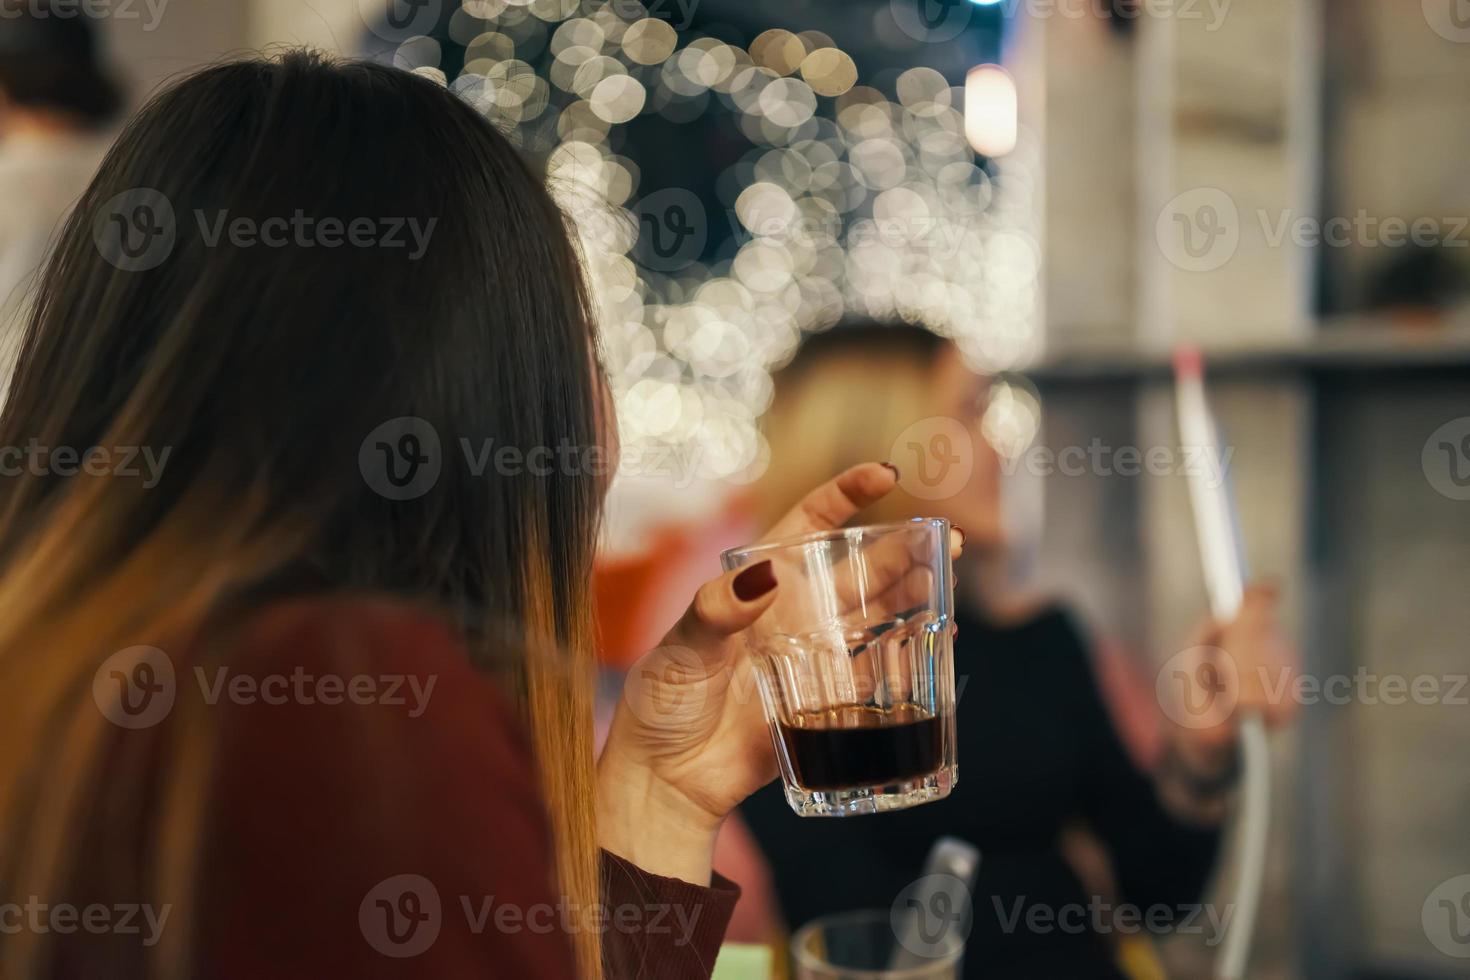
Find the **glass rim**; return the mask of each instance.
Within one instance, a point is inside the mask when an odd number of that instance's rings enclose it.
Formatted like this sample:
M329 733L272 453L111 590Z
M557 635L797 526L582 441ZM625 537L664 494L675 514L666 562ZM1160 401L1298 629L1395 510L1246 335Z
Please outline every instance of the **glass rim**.
M790 943L792 952L799 965L806 968L829 971L838 970L849 976L879 980L903 980L907 978L922 978L937 967L958 963L966 945L961 941L954 941L955 948L948 949L944 955L929 958L927 962L897 970L872 969L840 966L822 960L805 948L805 942L817 929L846 924L860 924L870 922L885 923L892 930L891 913L876 909L859 909L825 914L809 921L794 932ZM895 933L894 942L899 941Z
M913 517L905 520L858 525L822 531L815 531L767 542L763 542L726 549L721 554L722 564L737 556L744 557L764 552L783 550L819 542L843 539L858 536L865 532L876 532L889 533L923 526L933 528L947 527L950 523L947 518L927 517Z

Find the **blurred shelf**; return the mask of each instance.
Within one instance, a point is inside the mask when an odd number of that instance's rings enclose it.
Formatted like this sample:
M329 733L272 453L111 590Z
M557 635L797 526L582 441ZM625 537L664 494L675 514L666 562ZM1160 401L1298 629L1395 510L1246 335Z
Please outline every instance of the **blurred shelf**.
M1359 318L1329 321L1317 327L1312 337L1299 343L1205 348L1205 369L1210 376L1251 376L1342 371L1407 371L1470 368L1470 316L1462 312L1452 318L1441 318L1419 324L1376 318ZM1077 348L1053 351L1020 373L1041 385L1075 382L1145 380L1168 377L1171 366L1171 351L1126 349L1115 347Z

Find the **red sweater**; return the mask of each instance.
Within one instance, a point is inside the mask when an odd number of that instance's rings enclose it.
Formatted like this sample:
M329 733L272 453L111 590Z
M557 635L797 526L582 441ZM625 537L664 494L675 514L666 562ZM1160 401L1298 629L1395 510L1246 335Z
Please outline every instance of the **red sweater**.
M194 956L199 977L245 980L336 977L574 977L568 910L555 889L552 841L528 743L512 708L491 681L471 667L465 647L440 621L424 613L389 603L305 600L278 605L253 619L220 657L198 652L176 658L174 718L187 697L217 713L219 738L208 794ZM596 910L609 978L708 976L739 890L718 875L711 889L657 876L603 853L603 909ZM101 944L63 942L59 975L118 976L120 936ZM133 766L109 767L118 777L156 772L169 724L148 730L119 730L119 761L131 757ZM108 890L84 871L81 892L97 896Z

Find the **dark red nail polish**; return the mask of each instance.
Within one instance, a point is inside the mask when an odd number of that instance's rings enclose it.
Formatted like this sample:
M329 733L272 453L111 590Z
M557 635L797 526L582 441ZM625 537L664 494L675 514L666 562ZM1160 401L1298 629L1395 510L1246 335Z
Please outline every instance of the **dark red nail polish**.
M952 525L952 530L959 535L961 547L965 544L966 538L966 533L962 527L956 524L957 525Z
M734 578L733 587L736 597L744 602L754 601L774 589L777 584L771 560L765 560L745 569Z
M896 482L901 479L901 474L898 468L893 463L884 461L881 465L890 470L893 474Z

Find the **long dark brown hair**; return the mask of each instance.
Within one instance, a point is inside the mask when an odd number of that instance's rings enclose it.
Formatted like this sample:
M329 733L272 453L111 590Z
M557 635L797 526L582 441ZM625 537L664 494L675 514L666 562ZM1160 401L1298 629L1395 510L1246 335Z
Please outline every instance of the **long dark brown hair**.
M65 842L89 816L89 787L109 726L91 702L92 675L112 651L154 637L191 635L221 615L285 593L362 592L431 601L459 626L472 650L514 623L526 647L573 651L573 659L522 657L513 681L529 717L557 840L562 888L580 909L595 902L590 715L588 585L602 481L589 465L474 472L461 448L597 446L603 394L579 263L562 218L540 179L491 125L438 83L391 68L296 54L209 67L162 92L125 129L67 223L41 282L0 426L0 447L111 451L111 466L26 465L0 479L0 828L0 894L32 894L75 873ZM163 794L173 809L138 844L138 877L188 879L191 800L187 791ZM373 476L374 431L391 447L405 434L438 436L441 473L425 491L410 494ZM582 973L597 973L595 930L578 931ZM202 765L208 737L187 738L178 766ZM180 950L156 972L189 972ZM145 467L142 449L167 458L160 472ZM40 969L46 952L8 961ZM237 218L269 236L231 233ZM358 220L357 245L343 232Z

